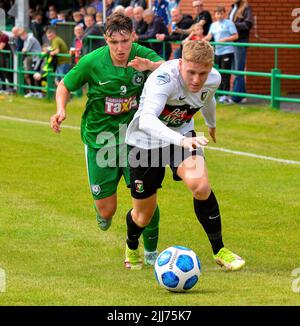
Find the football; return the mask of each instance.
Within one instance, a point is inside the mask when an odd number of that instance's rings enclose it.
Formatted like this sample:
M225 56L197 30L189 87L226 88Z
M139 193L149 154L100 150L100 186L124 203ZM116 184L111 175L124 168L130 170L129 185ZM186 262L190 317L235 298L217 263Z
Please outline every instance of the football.
M155 275L158 282L161 286L170 291L179 292L184 292L194 287L198 280L201 274L201 264L199 259L193 250L185 247L179 246L171 246L161 252L157 259L155 263Z

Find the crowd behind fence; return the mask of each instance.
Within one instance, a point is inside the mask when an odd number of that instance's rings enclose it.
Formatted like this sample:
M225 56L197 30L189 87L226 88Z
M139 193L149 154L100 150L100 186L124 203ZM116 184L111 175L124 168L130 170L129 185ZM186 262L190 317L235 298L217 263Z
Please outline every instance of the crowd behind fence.
M279 49L300 49L300 45L294 44L271 44L249 43L238 43L232 42L231 46L244 46L258 48L269 48L274 49L274 66L270 72L249 71L223 70L216 67L221 73L248 76L252 76L270 79L270 94L239 93L231 91L224 91L218 90L216 95L233 95L270 101L270 106L274 108L280 108L280 102L289 102L300 103L300 99L281 96L281 79L300 80L300 75L286 74L282 74L278 66L278 53ZM63 77L65 74L58 74L54 71L49 72L46 77L45 82L43 86L38 86L26 85L24 78L25 74L33 75L37 71L29 70L24 70L23 61L23 56L33 56L37 53L30 53L16 52L14 56L11 51L1 50L0 54L8 56L9 67L0 67L0 73L9 73L14 75L13 83L8 81L9 80L0 81L0 85L6 85L14 89L19 94L24 95L26 89L33 89L43 93L48 99L52 99L56 91L55 80L56 77ZM74 61L74 56L69 54L59 54L56 56L67 57ZM104 37L90 36L90 47L94 39L102 39ZM82 90L73 93L74 95L79 96L83 95ZM161 41L154 40L148 40L149 43L156 43ZM212 42L213 45L221 45L224 43ZM162 42L164 50L167 42ZM180 44L180 42L170 42L176 44ZM43 55L41 52L39 56Z

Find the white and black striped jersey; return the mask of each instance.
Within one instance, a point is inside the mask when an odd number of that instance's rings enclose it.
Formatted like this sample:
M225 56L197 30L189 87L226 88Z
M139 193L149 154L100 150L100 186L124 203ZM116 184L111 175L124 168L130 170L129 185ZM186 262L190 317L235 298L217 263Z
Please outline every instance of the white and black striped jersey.
M205 120L207 126L213 128L216 126L216 104L214 95L221 81L221 75L213 68L209 74L205 84L199 92L195 93L190 92L186 87L179 71L179 59L163 63L160 67L150 74L145 84L140 100L139 108L129 126L126 135L126 143L130 145L146 149L168 146L170 143L179 145L182 139L184 134L194 129L194 114L200 110Z

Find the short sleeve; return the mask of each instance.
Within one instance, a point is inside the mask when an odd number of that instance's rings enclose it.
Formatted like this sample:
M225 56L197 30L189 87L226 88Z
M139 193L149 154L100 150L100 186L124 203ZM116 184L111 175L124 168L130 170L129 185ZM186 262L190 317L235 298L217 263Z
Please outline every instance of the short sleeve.
M74 68L73 68L64 76L63 80L64 84L69 91L74 91L80 88L86 83L88 82L89 76L91 69L91 63L89 59L88 61L88 57L83 57Z
M143 46L138 45L137 50L137 56L144 58L146 58L153 62L156 62L164 60L162 57L161 57L154 51L153 50Z

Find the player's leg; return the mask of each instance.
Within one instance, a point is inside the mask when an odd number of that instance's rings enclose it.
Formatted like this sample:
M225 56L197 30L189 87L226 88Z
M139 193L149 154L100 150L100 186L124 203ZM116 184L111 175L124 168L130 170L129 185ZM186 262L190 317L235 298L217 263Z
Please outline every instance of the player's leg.
M145 228L149 224L157 206L156 193L145 199L137 199L133 198L133 209L128 212L126 217L127 225L127 241L125 259L125 267L129 269L142 269L142 261L138 249L139 243L139 239Z
M159 235L159 225L160 213L158 205L149 224L149 225L146 226L142 234L143 234L144 252L144 261L145 265L154 265L158 254L157 248ZM129 167L124 167L123 169L123 173L125 181L128 187L130 187L130 174Z
M113 217L116 211L117 207L117 196L115 192L114 194L108 197L101 199L95 199L94 204L95 202L96 218L97 222L100 229L104 231L106 231L110 226L112 221L112 217Z
M118 184L121 177L122 173L121 169L117 167L106 167L101 164L97 161L97 154L98 150L85 146L86 161L88 177L89 181L90 188L94 201L94 205L96 212L96 219L99 226L101 230L105 231L111 226L112 218L116 211L117 207L117 197L116 193Z
M127 220L127 239L125 267L133 269L141 268L141 263L136 263L137 259L133 260L128 255L128 253L132 253L137 257L139 257L138 248L139 238L147 225L150 231L158 225L158 213L156 195L157 189L161 187L165 172L165 167L151 167L151 151L135 149L129 155L130 166L131 164L130 172L131 194L133 201L133 209L128 212L126 220ZM148 161L146 167L140 166L135 167L134 160L137 159L141 162L143 161L144 156ZM159 159L159 151L155 154ZM152 218L155 218L154 222L150 223ZM159 230L156 228L155 233ZM155 246L156 248L157 243L156 241Z
M223 266L228 270L239 270L244 266L245 262L243 259L224 247L222 238L221 221L221 217L218 203L209 183L208 174L204 159L202 155L188 156L177 169L177 174L184 182L191 191L192 191L194 199L194 211L199 221L206 233L213 249L213 256L215 260L219 265Z
M143 232L144 254L144 264L147 265L154 265L158 254L157 248L159 236L159 227L160 211L158 206L157 206L150 222L146 227Z

